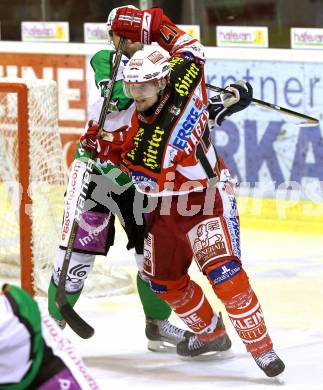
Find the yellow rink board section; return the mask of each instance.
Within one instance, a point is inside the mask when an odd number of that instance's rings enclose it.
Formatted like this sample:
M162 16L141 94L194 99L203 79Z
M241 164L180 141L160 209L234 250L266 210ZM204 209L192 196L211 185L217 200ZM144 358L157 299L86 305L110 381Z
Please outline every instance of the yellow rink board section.
M237 200L241 224L241 228L248 228L273 231L296 232L301 232L307 234L323 234L323 202L319 202L296 200L286 200L267 198L262 198L238 197Z
M286 200L267 198L238 197L237 199L240 218L242 228L248 228L266 230L293 232L302 232L308 234L323 234L323 202L318 202L298 200ZM48 198L47 203L54 205L53 209L55 214L61 216L63 211L63 196L64 188L55 187L55 191L52 185L49 185L40 195ZM12 205L8 198L8 194L0 181L0 220L8 221L8 213L12 212ZM16 221L10 221L15 218L11 217L9 222L16 223ZM17 211L17 205L13 208Z

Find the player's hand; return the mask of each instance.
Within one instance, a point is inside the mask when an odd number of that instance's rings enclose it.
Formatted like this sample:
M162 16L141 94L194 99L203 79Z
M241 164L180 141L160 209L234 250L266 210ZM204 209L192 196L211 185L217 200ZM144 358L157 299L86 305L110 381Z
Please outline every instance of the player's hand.
M253 95L253 91L252 87L249 83L242 80L240 80L235 83L228 86L226 90L232 93L224 93L210 98L208 103L209 118L214 121L217 126L221 125L225 118L248 107L251 102Z
M128 127L124 126L118 129L113 132L108 132L103 129L99 136L99 127L97 121L90 120L88 123L88 127L85 133L80 137L80 142L84 150L91 152L92 150L96 150L97 153L103 156L107 155L108 152L111 145L120 145L124 142L126 134Z
M160 32L160 28L163 15L163 12L161 8L153 8L143 11L128 7L123 7L117 10L116 16L112 24L112 31L119 36L125 37L134 42L140 42L146 44L150 44L150 43L158 40Z
M97 150L97 152L99 152L100 146L98 141L99 137L99 128L98 123L92 120L88 121L88 126L86 131L80 138L80 142L84 150L88 151Z
M252 99L253 95L253 91L252 87L249 83L242 80L240 80L235 83L231 84L224 89L232 93L224 93L222 99L224 108L228 108L230 107L235 109L234 113L235 112L241 111L249 105Z

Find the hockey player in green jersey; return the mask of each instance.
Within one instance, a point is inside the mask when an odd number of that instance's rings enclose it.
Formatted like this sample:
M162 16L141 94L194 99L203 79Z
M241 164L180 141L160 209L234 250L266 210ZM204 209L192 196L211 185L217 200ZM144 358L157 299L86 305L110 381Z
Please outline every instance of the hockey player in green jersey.
M112 171L121 190L119 195L113 194L112 196L120 211L124 229L128 238L128 249L135 248L135 256L139 271L137 275L137 285L138 291L146 318L146 335L148 339L148 349L155 351L171 350L179 342L185 339L190 333L174 326L168 320L172 311L165 302L152 292L143 273L143 243L144 227L136 225L133 214L132 207L135 191L128 176L117 168L119 161L121 142L118 146L118 138L122 141L124 132L128 127L134 108L133 101L124 95L122 84L122 71L128 60L136 51L142 48L141 44L127 40L114 87L112 100L104 127L105 132L113 133L114 139L113 143L106 141L103 137L97 140L96 133L97 129L90 120L86 133L81 137L74 161L70 169L69 180L65 196L63 220L59 247L56 258L53 272L48 291L48 306L50 315L64 328L65 322L55 303L55 298L61 269L74 216L77 200L81 190L82 180L86 167L86 162L93 148L97 150L97 156L94 174L104 177ZM65 287L69 303L74 306L81 293L85 281L92 269L96 255L106 255L113 242L114 234L114 215L110 207L102 204L98 204L89 211L83 212L82 219L85 225L90 225L95 233L91 235L86 228L79 227L72 254ZM92 57L91 64L95 74L95 82L101 93L104 97L105 84L109 79L115 50L101 50ZM116 13L114 8L108 17L107 29L116 48L120 38L111 32L111 25ZM102 102L102 97L90 107L89 118L99 118ZM87 196L89 200L96 185L91 182Z
M41 310L36 301L25 291L18 287L8 284L3 286L0 292L0 390L42 390L63 389L86 390L95 389L99 390L99 386L91 376L81 358L70 343L64 336L53 320L45 310Z

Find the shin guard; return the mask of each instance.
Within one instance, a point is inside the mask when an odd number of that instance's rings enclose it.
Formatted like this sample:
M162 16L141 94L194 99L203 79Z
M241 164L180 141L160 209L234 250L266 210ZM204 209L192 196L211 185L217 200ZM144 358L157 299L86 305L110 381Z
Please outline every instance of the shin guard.
M231 261L225 263L208 268L206 273L218 298L223 302L229 317L238 334L245 345L248 352L251 352L254 356L259 355L272 349L272 343L267 331L263 313L257 297L251 287L249 283L248 277L239 263Z
M193 331L197 333L208 332L213 331L216 326L218 318L216 314L214 314L212 309L200 286L193 281L192 282L187 274L179 280L175 281L151 281L151 286L153 290L159 293L161 298L165 300L182 321Z

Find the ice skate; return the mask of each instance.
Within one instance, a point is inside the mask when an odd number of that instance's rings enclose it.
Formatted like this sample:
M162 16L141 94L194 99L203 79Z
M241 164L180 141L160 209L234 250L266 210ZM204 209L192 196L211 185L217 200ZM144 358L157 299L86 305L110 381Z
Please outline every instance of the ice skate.
M285 368L285 366L283 362L278 356L273 349L269 351L264 353L258 356L253 356L254 359L257 364L265 373L268 377L275 377L283 372Z
M167 319L162 321L156 320L146 317L146 327L145 332L148 339L148 350L156 352L171 352L175 351L176 345L180 342L182 342L194 334L189 331L181 329L170 323Z
M181 342L177 346L177 354L185 358L194 358L198 357L209 359L213 358L221 352L229 350L231 346L231 341L228 336L226 332L221 313L220 314L216 328L212 333L197 334L192 336Z

